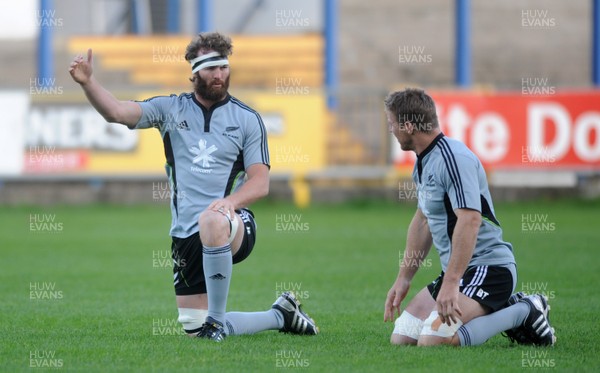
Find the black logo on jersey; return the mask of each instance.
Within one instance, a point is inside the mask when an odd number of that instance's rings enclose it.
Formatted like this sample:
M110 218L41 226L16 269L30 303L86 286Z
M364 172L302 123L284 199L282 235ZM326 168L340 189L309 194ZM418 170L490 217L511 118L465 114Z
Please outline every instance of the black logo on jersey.
M427 180L426 185L429 186L435 186L434 174L430 174L427 176Z
M177 124L177 129L180 130L190 130L190 129L186 120L185 120Z
M229 133L239 129L239 126L229 126L225 128L225 132L222 133L223 136L226 136L237 140L240 137L237 135Z
M220 273L218 273L216 274L211 276L208 278L215 280L223 280L227 278Z

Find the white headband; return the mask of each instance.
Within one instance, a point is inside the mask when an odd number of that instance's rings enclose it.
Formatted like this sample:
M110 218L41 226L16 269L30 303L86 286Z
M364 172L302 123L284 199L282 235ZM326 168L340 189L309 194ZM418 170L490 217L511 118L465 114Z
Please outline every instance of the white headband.
M228 65L228 60L226 56L222 56L217 52L212 52L207 54L200 56L190 61L190 63L192 66L192 73L195 73L200 70L208 67L217 66Z

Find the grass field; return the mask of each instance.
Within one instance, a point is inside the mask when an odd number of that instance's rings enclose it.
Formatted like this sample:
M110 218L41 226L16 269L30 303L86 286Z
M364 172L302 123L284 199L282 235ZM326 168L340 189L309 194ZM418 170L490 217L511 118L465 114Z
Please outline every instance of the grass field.
M544 292L550 297L552 322L559 339L554 348L536 348L513 345L498 335L482 346L462 349L446 347L422 348L392 346L388 341L393 324L382 322L385 296L397 273L399 251L403 250L406 228L415 208L410 204L367 202L335 206L316 206L300 211L291 205L264 203L254 207L259 225L258 244L250 258L234 267L228 310L250 311L268 309L276 297L276 292L293 288L303 297L305 309L318 323L322 333L314 338L286 335L271 331L251 336L229 337L222 345L180 336L168 257L170 215L166 204L142 206L28 207L4 207L0 210L1 296L0 370L6 372L55 370L88 372L275 371L294 369L329 372L435 371L440 372L487 371L514 371L543 367L558 371L598 371L600 367L597 314L600 306L597 287L600 270L600 255L598 251L600 201L549 201L496 205L496 211L505 231L505 238L513 243L519 267L519 290ZM434 250L414 281L410 296L440 273Z

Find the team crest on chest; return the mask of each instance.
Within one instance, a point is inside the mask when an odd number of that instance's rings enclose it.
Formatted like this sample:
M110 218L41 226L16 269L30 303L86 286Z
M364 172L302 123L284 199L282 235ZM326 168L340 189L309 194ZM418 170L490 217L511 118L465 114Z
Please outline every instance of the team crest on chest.
M239 138L238 134L239 126L230 126L226 127L224 132L222 132L222 135L228 137L238 140Z

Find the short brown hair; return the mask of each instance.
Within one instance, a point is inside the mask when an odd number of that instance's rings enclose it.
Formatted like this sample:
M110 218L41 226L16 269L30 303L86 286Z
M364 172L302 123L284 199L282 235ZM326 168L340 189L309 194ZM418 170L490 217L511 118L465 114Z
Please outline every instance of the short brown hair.
M229 37L217 32L208 32L199 34L186 46L185 60L190 61L198 57L198 52L200 51L205 52L211 50L218 52L221 56L228 56L232 54L232 43Z
M407 88L407 89L390 93L384 100L385 108L393 114L400 124L402 124L408 121L414 124L416 129L421 132L429 132L433 129L439 127L435 104L433 100L424 90L415 88Z

